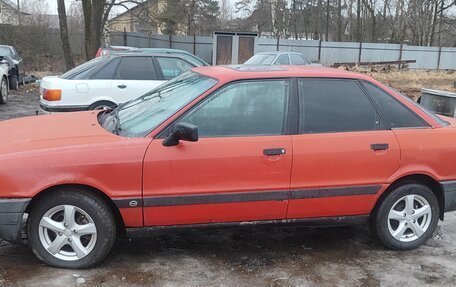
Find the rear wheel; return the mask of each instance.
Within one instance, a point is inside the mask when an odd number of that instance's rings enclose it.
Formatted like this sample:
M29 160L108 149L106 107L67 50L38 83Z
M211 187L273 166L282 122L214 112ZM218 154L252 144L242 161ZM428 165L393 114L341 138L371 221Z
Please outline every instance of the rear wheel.
M8 100L8 86L7 79L4 77L2 77L0 84L0 104L6 104Z
M99 264L107 255L115 242L116 227L114 218L108 206L99 198L88 191L76 189L65 189L44 197L34 204L30 213L28 225L28 235L31 248L39 259L52 266L63 268L87 268Z
M91 104L88 109L91 110L99 110L112 109L117 107L117 105L109 101L101 101Z
M388 248L398 250L408 250L416 248L425 243L432 235L437 225L439 217L439 204L435 195L427 186L413 183L400 186L390 192L380 204L376 212L373 216L372 225L374 232L379 238Z

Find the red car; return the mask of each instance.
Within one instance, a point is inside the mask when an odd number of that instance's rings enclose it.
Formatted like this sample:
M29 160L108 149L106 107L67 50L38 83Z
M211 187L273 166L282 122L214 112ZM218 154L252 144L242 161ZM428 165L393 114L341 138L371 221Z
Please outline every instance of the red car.
M48 265L70 268L84 268L92 266L103 260L113 246L116 237L141 231L145 232L173 228L258 224L300 223L305 224L370 224L372 230L389 249L403 250L415 248L426 242L446 211L456 210L456 120L438 117L396 92L365 75L317 67L287 66L254 67L244 66L197 67L139 98L110 111L95 111L38 116L0 122L0 237L10 241L20 241L25 233L33 252Z

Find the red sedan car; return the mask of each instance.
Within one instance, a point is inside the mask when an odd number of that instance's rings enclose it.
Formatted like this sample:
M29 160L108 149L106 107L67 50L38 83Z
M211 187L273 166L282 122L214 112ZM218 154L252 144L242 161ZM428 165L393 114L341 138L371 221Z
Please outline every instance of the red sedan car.
M117 236L136 231L152 231L157 229L217 225L242 225L250 223L355 224L370 224L373 231L388 248L402 250L415 248L423 244L432 234L439 220L444 218L444 212L456 210L456 123L454 119L438 117L387 87L364 75L317 67L287 66L254 67L242 66L199 67L172 80L139 98L110 111L97 111L36 116L0 122L0 237L10 241L20 241L25 233L34 253L49 265L70 268L86 268L99 263L109 253Z

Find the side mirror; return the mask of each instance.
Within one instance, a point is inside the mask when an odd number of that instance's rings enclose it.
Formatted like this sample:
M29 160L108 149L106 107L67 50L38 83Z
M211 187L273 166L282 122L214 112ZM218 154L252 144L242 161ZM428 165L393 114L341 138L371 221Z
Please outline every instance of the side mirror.
M165 146L173 146L178 145L180 140L188 141L192 141L193 142L198 141L198 129L195 125L188 123L185 122L175 123L173 130L169 136L164 140L162 144Z

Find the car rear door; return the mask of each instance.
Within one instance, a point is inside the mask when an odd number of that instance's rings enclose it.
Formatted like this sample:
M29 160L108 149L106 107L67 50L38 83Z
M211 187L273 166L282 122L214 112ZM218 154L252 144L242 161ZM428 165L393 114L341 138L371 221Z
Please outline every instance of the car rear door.
M170 128L159 138L152 141L145 156L143 186L144 220L146 226L236 222L263 220L277 220L286 218L293 151L291 137L287 132L290 101L290 80L263 80L236 82L223 87L199 103L177 121L192 123L198 127L200 139L196 142L181 141L177 146L165 147L162 143Z
M165 82L159 77L152 57L150 56L126 56L122 58L112 83L113 96L118 103L123 103L136 98L155 88Z
M386 180L398 169L400 161L400 150L399 145L393 132L385 126L384 120L371 99L356 80L344 79L299 79L300 123L300 134L292 136L294 152L290 200L287 218L327 217L369 214L374 205L379 192Z

